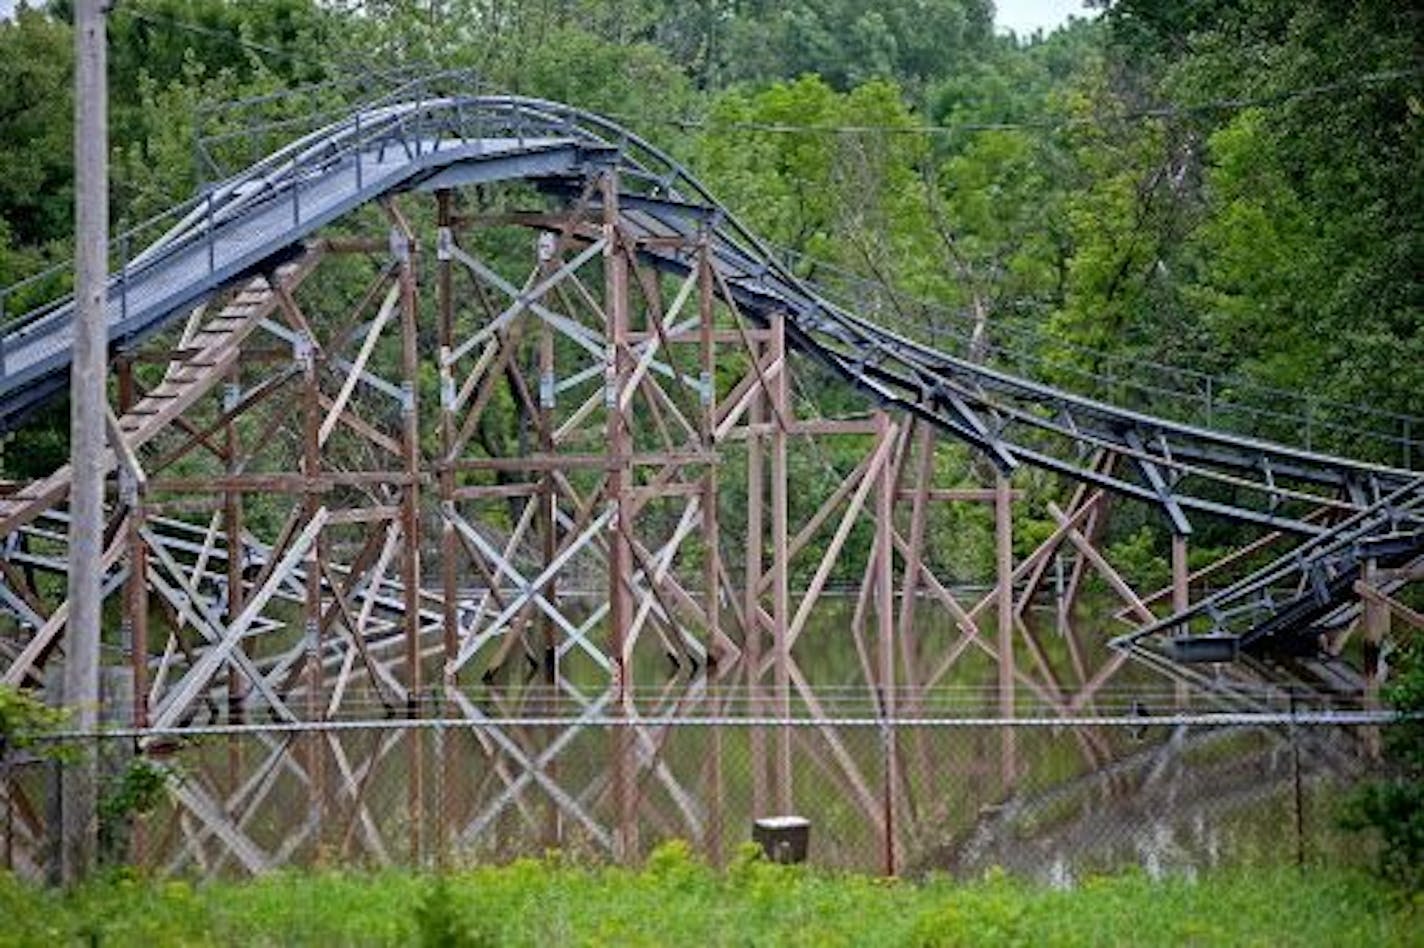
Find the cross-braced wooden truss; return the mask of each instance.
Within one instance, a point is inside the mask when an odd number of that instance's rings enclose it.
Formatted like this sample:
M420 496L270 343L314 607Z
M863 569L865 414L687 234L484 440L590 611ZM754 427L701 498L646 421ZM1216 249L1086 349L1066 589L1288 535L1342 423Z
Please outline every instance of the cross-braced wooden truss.
M827 419L803 389L817 378L790 350L786 317L744 312L705 230L669 233L622 209L615 170L589 177L554 209L489 212L449 190L382 200L380 214L304 244L273 270L245 279L190 314L177 336L122 356L110 427L111 502L105 557L112 663L133 669L132 722L140 727L268 718L284 723L450 712L479 724L479 747L498 762L506 790L460 832L469 839L533 785L602 847L630 853L640 786L674 779L660 762L658 726L612 728L611 828L557 781L558 734L534 751L504 737L481 682L536 681L545 708L638 720L668 681L715 683L753 715L827 717L827 691L851 684L874 693L873 713L887 719L926 712L947 685L988 685L993 712L1008 719L1028 706L1064 718L1099 711L1129 659L1106 639L1185 609L1199 592L1253 563L1279 538L1269 532L1194 572L1183 534L1173 539L1169 583L1145 592L1104 546L1110 496L1090 479L1053 501L1053 483L985 471L924 418L858 404ZM6 684L38 687L63 648L66 469L0 497L0 664ZM793 742L819 741L817 755L894 847L881 796L833 727L751 733L755 794L779 811L794 806ZM189 854L203 852L203 836L233 837L227 855L256 870L273 857L240 841L242 788L237 804L184 798ZM1377 644L1392 614L1416 624L1415 614L1388 596L1390 576L1370 575L1360 623ZM335 763L341 787L359 787L362 772L334 745L297 777L319 783ZM1111 623L1084 621L1074 606L1093 583L1121 609ZM1256 698L1233 672L1217 671L1204 695L1240 707ZM979 576L944 541L976 525L986 544ZM1016 537L1014 509L1030 500L1048 512L1051 529ZM856 655L853 672L819 670L830 637ZM1086 763L1109 756L1103 735L1085 727L1074 738ZM1082 465L1105 482L1124 458L1105 447ZM830 628L812 619L849 585L849 606ZM1018 768L1011 730L1002 731L1002 780L1011 785ZM905 767L928 773L927 751L908 740ZM687 794L667 784L672 805L686 808ZM375 832L358 811L350 832ZM899 780L899 742L887 765Z

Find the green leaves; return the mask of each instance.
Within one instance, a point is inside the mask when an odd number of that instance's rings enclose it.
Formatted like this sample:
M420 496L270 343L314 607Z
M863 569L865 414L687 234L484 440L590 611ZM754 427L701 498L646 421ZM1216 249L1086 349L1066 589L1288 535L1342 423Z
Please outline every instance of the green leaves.
M1407 908L1390 907L1368 878L1326 866L1304 875L1291 867L1152 881L1140 873L1086 879L1074 890L1058 891L1010 880L998 872L964 884L937 877L914 882L835 874L756 861L738 863L722 876L693 860L663 856L645 871L578 868L545 859L457 872L436 878L409 873L278 873L243 883L143 882L119 875L64 894L30 887L0 873L0 914L7 922L0 943L59 945L85 936L108 945L198 944L657 945L956 945L1407 944L1415 922Z
M68 234L70 227L72 192L71 154L72 148L72 52L69 28L36 10L26 8L12 20L0 20L0 169L0 213L16 246L39 246Z
M1381 875L1407 890L1417 892L1424 884L1424 722L1415 717L1389 729L1386 747L1392 773L1360 788L1347 803L1343 816L1345 827L1361 831L1373 831L1379 838L1378 864ZM1416 638L1397 650L1390 659L1392 680L1385 696L1392 707L1403 714L1424 715L1424 644Z
M48 734L61 727L67 716L65 711L49 707L26 692L8 685L0 684L0 746L13 749L33 747Z

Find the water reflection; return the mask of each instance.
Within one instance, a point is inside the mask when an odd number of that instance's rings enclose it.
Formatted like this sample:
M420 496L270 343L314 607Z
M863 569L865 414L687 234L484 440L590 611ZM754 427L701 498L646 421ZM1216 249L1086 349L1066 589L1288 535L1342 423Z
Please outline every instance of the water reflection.
M889 725L876 719L874 692L833 691L821 703L827 719L783 725L755 716L773 702L744 686L721 686L703 676L636 693L620 704L613 689L498 687L446 694L423 722L347 722L322 732L246 726L245 730L147 744L146 754L175 773L166 802L133 825L116 857L158 873L213 878L258 873L281 867L466 864L561 852L571 859L635 861L668 837L688 840L716 865L749 838L752 819L789 808L812 822L811 860L818 865L875 872L979 874L992 865L1065 886L1089 873L1138 864L1153 872L1184 871L1248 861L1320 858L1343 851L1330 815L1331 801L1367 769L1367 745L1358 730L1344 727L1045 725L1022 723L1016 728L1015 759L1006 768L999 727L967 717ZM6 863L27 876L41 873L49 838L44 765L11 765L5 783ZM790 766L776 760L784 739Z

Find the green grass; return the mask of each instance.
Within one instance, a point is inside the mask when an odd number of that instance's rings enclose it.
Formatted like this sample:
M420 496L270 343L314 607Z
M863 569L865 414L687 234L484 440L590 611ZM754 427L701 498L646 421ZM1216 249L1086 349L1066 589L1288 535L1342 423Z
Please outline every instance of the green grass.
M1154 882L1137 873L1092 879L1071 891L1058 891L993 877L969 885L941 879L912 884L786 868L742 857L721 875L696 862L679 843L661 847L641 871L579 867L553 859L453 872L442 882L416 874L282 873L247 882L198 886L115 877L62 896L0 875L0 945L205 945L347 944L560 945L977 945L1424 945L1424 898L1394 894L1366 876L1337 871L1257 870Z

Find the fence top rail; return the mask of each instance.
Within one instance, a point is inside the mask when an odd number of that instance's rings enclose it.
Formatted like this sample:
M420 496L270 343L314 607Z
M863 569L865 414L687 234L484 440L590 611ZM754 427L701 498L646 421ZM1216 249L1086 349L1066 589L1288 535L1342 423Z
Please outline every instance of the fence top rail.
M1424 713L1407 713L1384 710L1267 712L1221 712L1131 715L1042 716L1009 718L994 716L934 717L888 717L869 715L836 717L724 716L611 716L601 711L582 715L414 718L197 725L162 728L109 728L59 731L35 737L34 742L51 743L95 739L137 739L408 730L494 730L512 727L586 727L590 728L645 727L671 727L912 728L991 728L1142 727L1339 726L1386 726L1424 720Z

